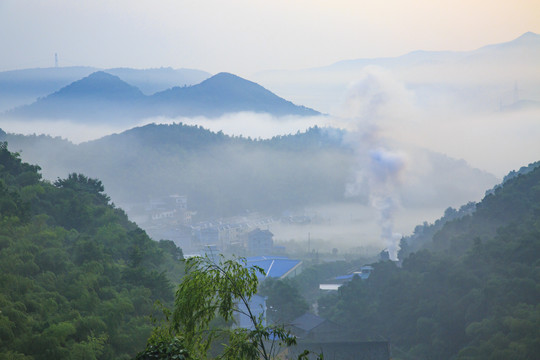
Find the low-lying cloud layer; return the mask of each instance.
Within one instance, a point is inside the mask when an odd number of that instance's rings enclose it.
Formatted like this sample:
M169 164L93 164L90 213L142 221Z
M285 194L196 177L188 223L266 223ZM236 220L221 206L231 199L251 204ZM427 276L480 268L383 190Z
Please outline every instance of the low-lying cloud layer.
M367 67L349 88L338 116L294 117L275 117L267 114L243 113L228 114L215 119L203 118L151 118L128 126L111 123L103 125L75 124L69 121L43 121L25 122L6 119L0 119L0 128L7 132L26 134L46 134L66 138L75 143L80 143L123 131L130 127L153 123L198 125L216 132L221 131L227 135L266 139L279 135L295 134L314 126L343 128L349 130L343 143L353 149L356 161L350 170L350 180L344 192L356 205L345 208L341 205L335 205L332 211L328 210L327 222L311 225L312 230L302 227L275 227L276 238L283 241L306 238L306 231L331 243L341 243L355 248L368 244L372 247L387 248L392 259L396 258L400 234L410 233L417 223L435 220L447 206L459 206L468 201L479 200L485 191L497 181L480 171L487 171L501 178L509 171L537 160L540 153L540 110L536 108L487 112L468 112L457 109L423 107L416 92L407 87L390 72L380 68ZM472 180L465 162L480 169ZM449 158L463 159L461 163ZM322 207L319 213L327 213Z

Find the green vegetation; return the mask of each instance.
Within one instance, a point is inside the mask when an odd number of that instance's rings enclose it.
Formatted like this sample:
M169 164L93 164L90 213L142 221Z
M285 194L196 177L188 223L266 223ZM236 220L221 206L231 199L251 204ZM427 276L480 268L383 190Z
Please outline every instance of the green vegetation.
M177 194L187 196L189 209L196 212L194 221L233 216L253 212L271 215L280 215L287 210L296 210L314 206L344 203L368 203L369 187L359 183L354 187L356 196L346 197L347 189L358 180L358 171L364 166L355 149L357 142L352 140L353 135L340 129L315 127L302 132L263 140L231 136L180 123L176 124L150 124L88 142L75 145L66 140L44 136L28 136L0 133L0 141L8 140L13 149L21 150L25 161L41 164L45 178L55 179L73 172L83 173L101 179L107 186L107 192L116 203L129 205L134 217L137 203L147 203L150 199ZM439 154L418 150L418 158L422 160L414 174L415 181L403 185L401 196L403 205L407 208L442 206L459 201L467 202L480 191L493 185L495 177L470 168L464 163Z
M267 327L247 309L253 330L231 327L232 314L258 290L257 269L248 269L234 259L216 264L205 258L187 260L187 272L174 295L172 282L183 278L182 252L170 241L154 242L109 201L101 181L75 173L51 183L41 180L38 166L23 163L18 155L8 151L6 143L0 143L0 359L131 359L139 352L138 359L203 359L214 356L230 359L271 358L274 354L273 340L288 345L294 344L294 339L280 327ZM354 278L336 293L323 296L318 303L319 314L345 327L348 336L360 340L390 340L395 359L532 359L540 352L540 170L532 168L507 178L503 186L492 189L479 204L468 204L458 210L449 209L438 223L417 228L414 235L402 240L401 265L388 261L376 263L368 281ZM323 278L344 273L360 264L345 261L306 267L298 277L287 281L268 281L259 290L267 296L271 321L287 323L308 308L301 295L311 303L316 295L316 287ZM275 138L275 147L287 148L287 138ZM249 148L253 142L236 138L237 146ZM155 310L154 301L160 301L165 312ZM154 328L149 321L150 315L161 325Z
M348 327L349 331L364 339L390 339L395 359L537 359L540 349L540 167L524 175L518 175L490 193L476 207L476 211L444 223L422 250L410 253L403 261L401 268L391 262L374 263L374 271L368 280L355 279L341 288L338 293L323 297L319 302L320 314Z
M154 300L169 303L173 300L173 287L169 278L179 279L182 273L181 251L168 241L154 242L139 228L127 218L123 211L110 204L101 182L79 174L72 174L51 184L40 179L39 167L23 163L17 154L9 152L6 143L0 143L0 359L129 359L142 349L152 329L148 316L154 313Z
M176 292L174 307L172 311L165 309L166 321L155 329L149 341L146 349L137 356L138 360L154 359L204 359L208 358L211 347L216 348L216 343L224 343L217 358L234 360L239 359L273 359L282 346L290 346L296 344L296 339L280 326L265 326L263 318L258 316L249 301L258 289L257 273L265 273L262 269L255 267L247 267L245 263L236 259L224 260L222 257L218 264L208 257L194 257L186 260L186 274ZM251 329L230 326L234 316L248 317ZM221 326L216 325L216 320L221 322Z

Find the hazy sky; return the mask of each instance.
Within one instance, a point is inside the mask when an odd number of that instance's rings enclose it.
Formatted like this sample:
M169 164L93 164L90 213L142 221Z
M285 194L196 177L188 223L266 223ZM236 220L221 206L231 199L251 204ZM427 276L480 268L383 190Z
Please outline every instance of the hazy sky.
M58 53L60 66L86 65L100 67L127 67L144 68L166 66L177 68L196 68L214 73L226 71L246 76L256 71L268 69L292 69L321 66L345 59L371 57L396 56L415 50L471 50L487 44L512 40L527 31L540 32L540 0L418 0L414 1L394 0L377 1L313 0L93 0L0 0L0 71L22 68L54 66L54 54Z

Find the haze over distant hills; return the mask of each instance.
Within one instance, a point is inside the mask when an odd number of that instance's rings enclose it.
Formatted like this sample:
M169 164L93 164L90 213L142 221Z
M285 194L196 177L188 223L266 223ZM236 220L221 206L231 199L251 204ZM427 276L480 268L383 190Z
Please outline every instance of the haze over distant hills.
M369 200L370 184L361 183L356 195L349 197L346 189L350 183L356 181L356 171L369 169L359 168L358 157L347 138L347 133L341 130L315 127L303 133L260 140L226 136L220 132L211 132L200 127L180 124L164 125L151 124L88 142L75 145L66 140L44 136L28 136L0 133L0 141L7 141L9 148L21 152L23 159L31 163L40 163L45 178L54 179L75 171L101 179L114 202L122 204L148 200L153 197L180 194L188 196L190 207L204 217L237 215L247 210L278 214L286 209L300 209L309 206L356 202L364 204ZM408 166L396 191L399 202L407 209L446 207L450 205L458 205L477 198L498 181L492 174L472 168L463 161L421 149L410 149L410 156L416 160Z
M278 116L289 115L311 116L320 114L316 111L296 105L279 97L257 84L229 73L220 73L196 85L173 88L147 96L134 86L130 85L119 77L99 70L80 80L76 81L45 97L39 99L34 103L16 108L7 112L6 116L13 118L40 119L66 119L76 122L86 122L121 121L132 122L138 119L160 116L172 117L185 116L201 116L214 117L229 113L246 111L266 113Z
M320 111L334 113L339 109L350 86L357 81L362 79L368 69L376 67L386 71L415 95L416 105L438 108L442 106L450 106L454 108L478 111L495 111L511 106L518 100L540 101L540 72L537 67L540 62L540 35L528 32L509 42L490 45L471 51L415 51L396 57L344 60L324 67L291 71L266 71L254 75L253 79L269 89L275 91L292 100L310 106L316 106Z
M198 84L212 75L201 70L164 68L146 69L116 68L104 70L93 67L73 66L71 67L61 67L25 69L0 72L0 112L19 106L30 104L40 97L46 96L60 89L97 71L103 70L112 75L116 75L131 85L138 87L146 96L176 86L186 86Z

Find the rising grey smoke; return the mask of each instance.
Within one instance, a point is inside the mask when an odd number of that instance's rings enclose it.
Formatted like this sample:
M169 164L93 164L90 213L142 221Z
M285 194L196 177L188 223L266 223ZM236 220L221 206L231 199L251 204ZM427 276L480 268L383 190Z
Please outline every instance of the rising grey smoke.
M401 83L396 81L384 71L378 68L367 68L357 82L350 87L344 106L343 114L350 117L355 124L356 130L352 132L353 136L348 139L349 144L354 148L357 159L354 180L346 186L346 196L352 197L361 196L367 196L371 205L378 212L378 221L380 228L380 237L389 253L392 260L396 260L401 234L394 232L394 219L401 206L400 193L400 187L407 168L407 160L409 156L402 150L394 150L395 144L390 146L387 139L382 138L382 123L386 126L400 119L405 113L410 113L412 96Z
M378 210L379 216L379 222L381 229L381 238L385 243L391 259L397 261L397 253L399 249L399 241L402 235L393 231L395 212L400 208L400 203L398 190L401 183L401 173L406 169L406 155L402 153L390 151L380 148L369 152L370 160L370 201L373 207Z

